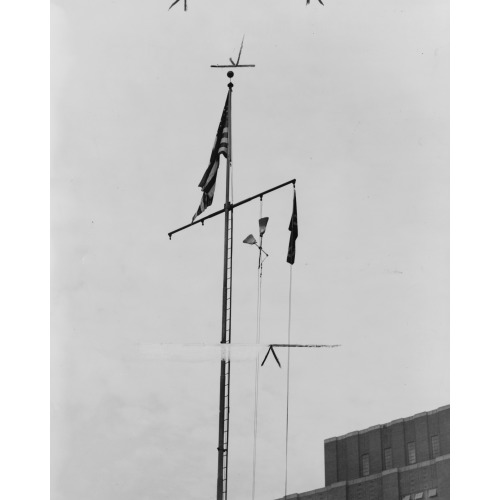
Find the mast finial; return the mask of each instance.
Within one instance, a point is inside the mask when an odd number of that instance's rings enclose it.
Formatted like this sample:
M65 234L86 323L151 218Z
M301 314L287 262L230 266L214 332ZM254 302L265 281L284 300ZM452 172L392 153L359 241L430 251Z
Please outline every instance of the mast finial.
M231 90L233 86L232 80L231 82L231 78L234 76L234 72L232 71L228 71L227 75L230 80L230 81L228 85L228 86Z

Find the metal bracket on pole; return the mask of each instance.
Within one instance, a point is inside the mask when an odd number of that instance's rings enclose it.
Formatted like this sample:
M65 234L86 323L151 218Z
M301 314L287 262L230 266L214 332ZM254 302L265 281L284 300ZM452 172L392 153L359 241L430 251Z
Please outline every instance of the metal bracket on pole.
M272 353L279 367L281 368L281 365L275 352L272 345L270 345L268 350L261 364L261 366L263 366L270 352Z

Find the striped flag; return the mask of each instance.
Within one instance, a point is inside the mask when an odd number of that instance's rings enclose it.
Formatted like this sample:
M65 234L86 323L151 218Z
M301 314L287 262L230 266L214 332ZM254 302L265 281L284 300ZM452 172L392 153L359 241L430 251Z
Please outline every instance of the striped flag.
M216 179L219 166L220 155L223 154L227 159L228 151L228 113L229 93L228 93L215 141L211 155L209 165L202 178L199 184L199 186L203 192L201 201L197 211L193 217L193 223L197 216L198 216L212 204L215 190Z
M296 251L295 246L295 242L298 236L298 226L297 211L296 194L294 189L293 210L289 226L289 230L291 233L289 242L287 258L287 262L293 265L295 260L295 255Z

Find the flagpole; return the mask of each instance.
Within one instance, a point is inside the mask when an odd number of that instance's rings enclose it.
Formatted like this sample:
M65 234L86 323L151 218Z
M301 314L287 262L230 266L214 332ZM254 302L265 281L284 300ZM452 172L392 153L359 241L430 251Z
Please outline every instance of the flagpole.
M199 185L202 189L203 193L200 205L191 223L168 233L170 240L173 234L199 223L203 225L204 221L217 215L224 213L225 222L224 227L224 256L223 267L221 348L220 383L219 416L218 453L217 500L227 500L228 468L229 417L230 405L230 369L229 348L223 347L231 342L232 271L233 235L233 213L235 208L249 202L258 197L262 197L291 183L295 186L295 179L289 181L233 204L230 199L232 156L232 98L233 84L231 79L234 75L232 70L226 74L229 78L227 100L217 134L209 165ZM217 172L221 153L226 155L226 188L224 208L198 220L194 221L212 202Z
M233 210L230 202L231 146L232 138L231 119L232 81L228 85L228 142L226 169L226 192L224 210L225 219L224 232L224 257L222 303L222 321L221 344L229 344L231 340L231 313L232 291L232 270ZM223 353L221 360L220 384L219 420L218 459L217 500L227 500L228 453L229 419L230 360L225 358L227 353ZM227 75L231 79L234 73L230 70Z

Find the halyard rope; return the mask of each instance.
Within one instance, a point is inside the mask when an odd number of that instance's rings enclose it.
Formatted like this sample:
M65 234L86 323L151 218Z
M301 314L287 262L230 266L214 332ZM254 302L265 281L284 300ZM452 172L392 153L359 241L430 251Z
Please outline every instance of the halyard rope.
M289 397L290 367L290 346L287 349L287 384L286 415L286 440L285 463L285 499L287 494L288 465L288 447L289 425ZM294 266L290 265L290 274L289 297L289 306L288 329L288 345L290 345L291 329L291 315L292 293L292 270Z
M256 472L257 443L258 421L258 403L259 383L260 353L257 352L255 368L254 407L254 429L253 460L252 487L252 500L256 499L255 498ZM259 264L257 278L258 276L257 287L257 321L256 344L260 344L261 324L262 287L262 270L261 249L259 255ZM263 201L261 197L260 204L260 214L259 219L262 219L262 209ZM261 243L260 247L262 247L262 240Z

